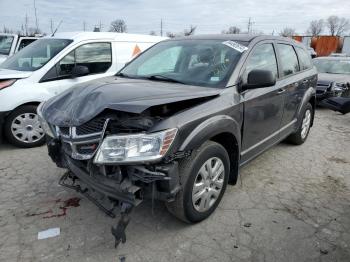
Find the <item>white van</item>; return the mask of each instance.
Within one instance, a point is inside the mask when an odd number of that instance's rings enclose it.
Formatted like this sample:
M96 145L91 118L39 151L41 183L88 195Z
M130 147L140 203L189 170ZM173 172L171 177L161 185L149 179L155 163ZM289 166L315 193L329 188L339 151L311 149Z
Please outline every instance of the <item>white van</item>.
M58 33L53 37L49 36L40 39L15 54L0 65L0 128L4 133L10 143L22 147L31 147L41 145L44 141L44 132L41 127L35 110L40 103L77 84L103 77L113 75L135 56L156 43L166 39L165 37L119 33L89 32L72 32L70 33Z
M16 34L11 34L1 33L0 36L0 64L5 61L8 57L19 51L26 46L40 38L36 36L34 37L21 36Z

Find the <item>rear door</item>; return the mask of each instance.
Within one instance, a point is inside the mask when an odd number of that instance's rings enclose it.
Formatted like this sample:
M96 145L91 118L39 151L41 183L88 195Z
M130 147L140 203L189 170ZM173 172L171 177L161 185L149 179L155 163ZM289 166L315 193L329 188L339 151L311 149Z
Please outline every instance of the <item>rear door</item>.
M277 45L277 49L279 61L281 79L280 77L280 84L283 91L284 105L283 116L281 124L281 136L285 136L289 134L293 131L295 126L296 120L296 112L305 91L305 88L307 85L308 80L303 78L300 72L300 68L298 58L294 46L289 43L282 43L278 42Z
M273 143L278 141L278 133L283 113L283 94L282 96L279 82L278 80L275 85L270 87L246 90L242 92L244 104L244 120L242 136L242 151L241 162L243 163L254 157ZM272 41L264 41L255 46L251 52L246 62L244 71L242 75L242 82L246 83L249 72L255 69L262 69L272 71L278 79L278 64L277 64L275 48Z

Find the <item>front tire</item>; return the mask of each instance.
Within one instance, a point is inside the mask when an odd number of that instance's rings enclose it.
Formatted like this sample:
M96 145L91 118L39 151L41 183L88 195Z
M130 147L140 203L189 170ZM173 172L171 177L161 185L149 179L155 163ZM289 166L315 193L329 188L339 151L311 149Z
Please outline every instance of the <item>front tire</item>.
M45 140L45 134L40 124L36 110L38 106L32 105L26 105L18 108L13 111L6 119L4 130L5 135L8 141L12 144L18 147L27 148L35 147L44 144Z
M312 105L309 102L305 107L302 114L301 113L302 118L303 119L299 120L299 125L297 130L294 134L290 135L287 139L287 141L291 142L292 144L299 145L303 144L306 140L308 136L310 129L314 113Z
M225 191L228 180L230 169L230 163L228 154L224 147L217 143L216 142L208 141L201 146L198 150L194 151L190 157L179 161L179 169L180 183L182 187L173 202L166 203L168 210L179 219L188 223L193 223L201 221L210 216L218 206Z

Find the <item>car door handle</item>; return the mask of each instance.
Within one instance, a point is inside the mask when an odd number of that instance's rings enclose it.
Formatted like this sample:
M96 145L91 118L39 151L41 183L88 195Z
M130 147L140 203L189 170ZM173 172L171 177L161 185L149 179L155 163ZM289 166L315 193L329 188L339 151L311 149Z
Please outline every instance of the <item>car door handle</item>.
M281 94L285 92L286 90L281 88L279 90L278 88L277 94Z

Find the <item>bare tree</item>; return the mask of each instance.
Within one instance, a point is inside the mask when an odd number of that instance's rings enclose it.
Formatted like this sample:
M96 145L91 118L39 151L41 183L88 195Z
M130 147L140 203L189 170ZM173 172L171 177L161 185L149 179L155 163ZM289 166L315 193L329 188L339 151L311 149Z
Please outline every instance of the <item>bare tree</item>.
M157 35L155 31L153 29L152 32L151 30L149 34L153 36L156 36Z
M4 25L2 32L5 33L10 33L8 34L13 33L15 32L11 29L5 26Z
M318 19L320 20L312 20L310 23L308 30L307 29L307 34L309 34L313 36L319 36L322 32L324 28L324 20L322 19Z
M286 37L290 37L296 35L296 30L293 28L285 27L279 34L282 36Z
M222 31L222 34L239 34L241 31L241 29L235 26L231 26L227 31L225 30Z
M124 20L122 19L117 19L113 21L112 21L110 26L110 30L108 31L112 32L116 32L123 33L127 32L127 26Z
M340 36L344 34L349 28L349 20L345 18L341 18L337 16L329 16L327 19L326 23L330 33L333 36Z
M41 30L34 27L29 27L28 30L28 36L34 36L38 34L41 34L42 33Z
M194 35L196 28L196 26L192 26L192 24L189 29L185 29L184 32L184 36L187 36Z

